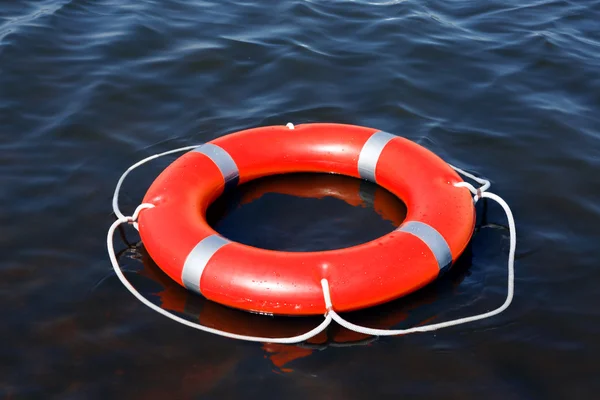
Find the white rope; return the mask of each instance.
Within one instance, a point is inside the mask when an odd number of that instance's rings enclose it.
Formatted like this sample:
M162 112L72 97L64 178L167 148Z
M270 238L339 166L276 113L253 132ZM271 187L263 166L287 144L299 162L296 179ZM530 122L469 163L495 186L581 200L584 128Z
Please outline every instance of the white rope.
M234 339L259 342L291 344L305 341L317 335L326 329L333 320L347 329L360 333L373 336L388 336L431 331L467 323L492 317L502 312L508 308L512 301L514 293L514 264L516 245L516 229L513 215L509 206L502 198L492 193L484 192L491 186L489 181L475 176L451 165L457 172L477 182L483 186L477 188L466 182L461 182L453 185L457 187L464 187L473 193L475 204L479 198L488 198L497 202L504 210L508 219L510 234L510 246L508 260L508 288L506 300L500 307L488 312L472 316L407 329L389 330L377 329L356 325L344 319L335 311L332 303L328 279L322 279L321 284L326 307L325 317L322 323L310 331L293 337L277 338L259 337L236 334L208 327L182 318L154 304L141 295L126 279L118 263L114 248L113 239L114 233L118 226L124 223L132 223L136 229L139 213L145 209L154 208L153 204L144 203L138 206L132 216L128 217L122 214L118 205L118 199L120 190L125 177L134 169L152 160L167 155L196 148L198 144L168 151L148 157L136 163L127 169L120 178L115 189L112 202L114 212L118 218L109 228L107 236L107 246L110 260L117 276L124 286L142 303L153 310L174 321L195 329ZM289 123L287 129L294 129L293 124Z
M482 192L483 192L489 189L491 185L490 181L482 178L480 178L461 169L450 164L448 164L448 165L459 173L481 184L482 186L478 189ZM460 185L459 183L457 186Z

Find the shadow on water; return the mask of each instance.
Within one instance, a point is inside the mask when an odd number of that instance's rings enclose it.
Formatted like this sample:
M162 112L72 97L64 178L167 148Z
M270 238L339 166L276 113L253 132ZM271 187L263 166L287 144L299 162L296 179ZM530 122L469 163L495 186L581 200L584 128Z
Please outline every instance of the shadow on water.
M373 232L384 234L400 225L406 216L406 205L386 190L374 184L356 179L337 175L307 174L291 174L262 178L248 183L220 198L209 208L208 220L221 234L225 234L231 239L248 243L263 243L255 232L265 226L281 225L269 231L260 231L265 236L273 235L281 243L280 231L289 220L282 221L277 214L274 219L265 218L265 212L257 212L256 207L276 211L286 210L286 215L296 215L290 209L296 201L298 206L304 205L302 216L308 215L326 221L336 218L331 208L317 202L333 198L333 208L340 212L354 216L366 213L379 225L379 229L370 229L354 232L353 245L374 239ZM220 305L184 289L163 273L148 254L141 242L129 242L121 226L121 239L126 247L118 255L119 259L125 257L138 260L142 267L130 272L150 281L152 285L140 285L148 288L143 294L166 310L209 327L238 334L266 337L284 337L302 334L320 323L322 317L290 317L258 315ZM345 314L346 318L354 323L380 329L400 329L434 322L438 315L432 310L443 308L444 300L451 296L470 271L472 254L470 244L451 269L442 277L426 287L410 295L382 305ZM313 352L332 347L363 346L368 345L379 338L350 331L333 323L327 330L301 344L289 345L262 343L262 349L273 365L275 372L284 373L293 371L287 365L295 360L310 356ZM304 248L311 250L324 250L318 241L311 243L301 234L293 240L283 241L284 245L274 246L276 250L300 251ZM332 224L326 234L335 235L335 228ZM476 230L482 229L483 225L477 225ZM280 203L275 208L271 202ZM311 226L312 218L305 224Z

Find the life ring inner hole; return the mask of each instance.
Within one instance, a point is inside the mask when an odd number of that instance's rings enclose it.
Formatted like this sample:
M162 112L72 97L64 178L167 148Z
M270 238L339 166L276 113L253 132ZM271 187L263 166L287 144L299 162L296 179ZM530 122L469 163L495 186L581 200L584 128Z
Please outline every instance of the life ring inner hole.
M223 236L234 241L262 249L294 252L321 251L345 248L372 241L395 230L406 219L407 207L403 201L379 185L360 179L337 174L315 173L285 173L253 179L220 196L208 208L206 218L210 226Z

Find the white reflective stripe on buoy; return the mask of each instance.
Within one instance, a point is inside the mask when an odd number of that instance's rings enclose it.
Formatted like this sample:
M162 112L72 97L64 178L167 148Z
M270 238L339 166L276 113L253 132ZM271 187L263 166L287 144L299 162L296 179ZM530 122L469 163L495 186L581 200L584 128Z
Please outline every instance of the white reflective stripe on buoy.
M200 281L205 268L212 257L219 249L232 242L227 239L219 235L215 234L207 237L200 241L192 250L186 258L182 271L181 278L184 285L187 288L201 294L200 285Z
M223 177L226 191L237 186L239 179L239 170L236 163L227 151L216 145L211 143L206 143L193 150L193 151L201 153L207 156L214 162L219 169Z
M375 174L378 161L382 151L389 141L396 137L395 135L382 131L377 131L366 141L359 155L358 162L358 168L359 176L362 178L370 181L376 183L376 176Z
M452 254L449 246L444 238L436 229L425 223L417 221L410 221L402 225L396 230L409 233L419 238L427 245L434 255L437 261L440 270L445 270L452 262Z

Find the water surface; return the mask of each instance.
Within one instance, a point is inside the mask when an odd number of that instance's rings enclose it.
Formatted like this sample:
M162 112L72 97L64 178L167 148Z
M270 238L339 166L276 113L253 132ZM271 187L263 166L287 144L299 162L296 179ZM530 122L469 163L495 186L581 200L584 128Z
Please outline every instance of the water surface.
M331 398L588 399L597 398L600 319L596 281L600 279L600 181L597 174L600 167L600 1L437 1L204 1L25 0L0 2L0 228L1 232L0 293L3 315L0 354L0 398ZM109 202L118 177L130 164L153 153L202 142L242 129L287 123L334 122L374 127L411 139L435 152L448 162L490 178L493 190L512 205L519 233L515 301L506 312L492 319L433 333L372 340L332 327L326 336L300 347L245 343L197 332L164 319L137 302L114 277L105 250L105 232L114 219ZM487 311L504 301L508 240L502 209L490 203L485 211L479 206L478 230L458 269L435 285L405 299L348 317L372 326L400 328ZM216 221L224 231L264 247L296 249L344 247L379 236L395 226L370 204L352 206L337 198L315 199L277 193L254 200ZM283 334L313 324L313 320L286 322L234 312L188 294L165 278L137 244L137 234L127 227L124 239L116 239L129 280L157 304L211 325L220 318L233 329L254 329ZM134 171L123 190L122 207L130 214L171 156ZM296 208L320 220L299 230L298 220L269 219L268 210L282 216L292 197Z

